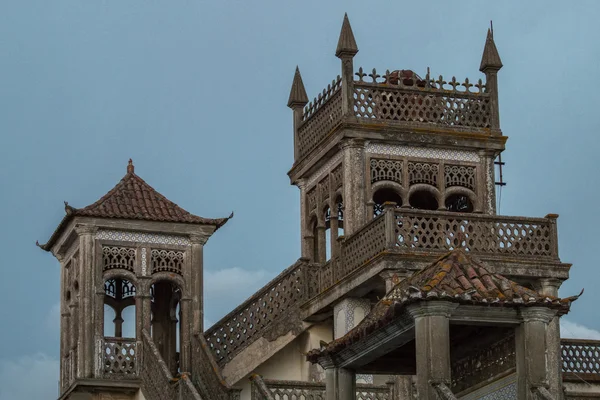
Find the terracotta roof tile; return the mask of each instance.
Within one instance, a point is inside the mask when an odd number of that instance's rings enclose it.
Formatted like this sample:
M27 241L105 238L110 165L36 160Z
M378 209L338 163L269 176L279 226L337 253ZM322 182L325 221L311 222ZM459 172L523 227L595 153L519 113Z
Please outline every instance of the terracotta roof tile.
M230 217L214 219L204 218L190 213L165 197L154 189L135 173L133 165L130 159L126 174L116 186L94 203L83 208L77 209L70 206L66 203L66 215L49 240L45 245L39 245L45 250L49 250L54 241L58 238L58 234L70 219L76 216L123 219L133 219L150 221L184 223L207 225L214 225L217 229L226 223Z
M317 362L318 358L326 354L336 353L392 322L398 316L402 313L406 305L419 301L443 300L467 304L481 304L510 307L539 305L557 309L562 313L568 312L571 302L576 300L579 296L575 296L563 299L543 295L506 278L500 274L490 273L486 267L459 249L445 255L437 260L431 265L403 280L388 292L385 297L376 304L368 315L352 330L342 337L333 341L324 350L313 350L306 355L309 362Z

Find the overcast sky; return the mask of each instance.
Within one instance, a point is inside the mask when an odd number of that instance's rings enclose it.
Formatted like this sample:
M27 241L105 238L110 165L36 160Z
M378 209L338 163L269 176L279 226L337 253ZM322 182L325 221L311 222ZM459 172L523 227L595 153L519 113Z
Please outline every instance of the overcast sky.
M344 12L348 12L360 51L355 59L355 68L412 69L424 76L427 66L434 74L473 80L484 77L477 71L489 22L494 19L495 38L504 66L499 75L501 128L509 138L504 156L506 185L501 196L501 214L531 216L559 213L560 256L564 262L573 263L570 278L559 293L566 297L587 290L564 321L565 335L600 338L598 240L599 215L598 154L600 147L599 91L592 82L599 77L600 1L423 1L419 2L377 1L291 1L0 0L0 244L2 253L0 360L0 400L56 399L58 374L59 268L53 257L34 246L35 240L46 241L64 214L63 200L78 208L90 204L114 186L125 173L127 160L133 158L137 173L160 192L189 211L207 217L223 217L235 210L235 217L209 241L205 249L207 319L213 323L299 257L299 205L297 188L290 186L286 173L292 165L292 115L286 104L295 66L299 64L310 99L315 96L340 72L340 63L334 54Z

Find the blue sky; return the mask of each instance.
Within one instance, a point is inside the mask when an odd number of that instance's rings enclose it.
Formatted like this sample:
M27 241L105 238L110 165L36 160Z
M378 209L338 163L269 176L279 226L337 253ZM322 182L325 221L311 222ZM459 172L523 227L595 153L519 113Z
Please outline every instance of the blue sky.
M600 64L598 1L522 1L402 2L309 1L297 2L265 1L256 2L224 1L4 0L0 2L0 216L0 240L3 277L0 288L5 305L0 311L4 326L0 334L0 400L55 398L57 383L59 271L57 261L34 246L35 240L45 241L63 216L63 200L78 208L98 199L124 176L127 160L132 157L139 175L172 200L193 213L209 217L227 216L234 209L235 217L209 241L205 249L207 319L213 323L299 257L299 209L297 188L290 186L286 173L292 165L292 114L285 106L296 63L300 67L309 96L313 97L341 71L334 54L343 14L348 12L360 51L355 60L356 68L412 69L424 75L428 65L433 73L475 80L483 76L477 71L490 18L494 20L495 38L504 66L499 75L501 127L509 138L504 156L506 187L502 191L501 214L537 216L559 213L560 259L573 264L571 278L561 289L562 296L576 294L585 286L586 292L566 318L567 334L600 338L600 313L596 305L600 275L596 254L600 219L596 210L599 195L597 155L600 149L599 91L592 85Z

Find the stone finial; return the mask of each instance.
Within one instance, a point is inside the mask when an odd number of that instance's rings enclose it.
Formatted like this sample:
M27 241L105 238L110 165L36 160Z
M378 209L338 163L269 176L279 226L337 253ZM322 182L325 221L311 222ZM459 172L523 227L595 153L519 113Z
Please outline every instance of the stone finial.
M501 61L500 57L493 38L493 33L491 29L488 29L486 41L484 49L480 66L480 71L483 72L487 70L495 70L497 71L501 69L503 65Z
M291 89L287 105L290 108L294 108L298 106L302 107L306 105L309 100L304 86L298 66L297 65Z
M336 50L335 56L339 58L346 56L350 56L352 57L358 53L358 49L350 23L347 14L345 14L341 31Z
M134 167L131 157L128 162L127 171L128 175L130 173L134 173Z

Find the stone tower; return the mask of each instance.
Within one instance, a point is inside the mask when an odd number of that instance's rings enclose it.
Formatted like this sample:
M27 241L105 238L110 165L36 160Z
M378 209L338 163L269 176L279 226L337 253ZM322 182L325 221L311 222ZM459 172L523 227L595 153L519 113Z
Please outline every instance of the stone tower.
M79 210L66 204L66 215L48 241L41 248L52 253L60 262L61 280L60 398L95 398L103 393L116 399L129 398L140 389L140 380L155 381L165 392L170 384L166 377L153 375L153 368L163 367L165 376L176 376L184 371L191 372L202 347L197 341L203 329L203 246L211 235L229 219L205 219L189 213L157 192L136 174L130 159L126 174L118 184L98 201ZM132 320L124 321L124 311L130 307L134 310ZM151 383L145 390L151 393Z

